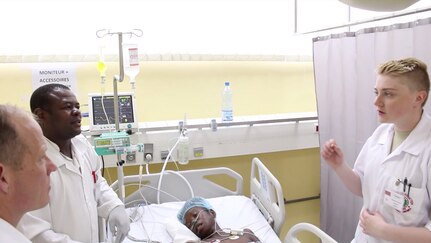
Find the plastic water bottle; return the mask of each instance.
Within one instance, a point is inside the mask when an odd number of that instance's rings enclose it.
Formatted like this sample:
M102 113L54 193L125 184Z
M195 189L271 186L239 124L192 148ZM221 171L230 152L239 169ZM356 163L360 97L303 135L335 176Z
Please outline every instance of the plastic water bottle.
M139 57L137 44L129 43L123 43L123 50L124 68L124 72L129 78L130 83L132 86L133 89L135 85L135 78L138 74L140 70L139 65Z
M232 91L230 87L230 82L228 81L225 82L223 93L222 96L222 105L221 109L222 113L222 121L231 121L233 120L233 116L232 97Z
M182 165L188 164L189 160L189 139L188 137L184 135L180 135L179 140L177 147L177 151L178 163Z

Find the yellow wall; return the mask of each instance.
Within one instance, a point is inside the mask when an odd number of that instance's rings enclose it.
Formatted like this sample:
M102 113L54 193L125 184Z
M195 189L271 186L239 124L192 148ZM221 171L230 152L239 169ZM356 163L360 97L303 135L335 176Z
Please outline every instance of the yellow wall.
M240 116L262 114L316 111L312 66L311 62L261 62L253 61L245 62L235 61L229 62L217 61L173 62L140 62L141 71L137 77L137 87L136 94L139 121L182 120L186 112L188 119L199 118L213 118L220 117L221 94L225 80L230 80L233 91L233 97L234 115ZM0 102L10 102L28 109L28 102L32 91L31 80L31 64L6 63L0 64L0 78L1 84L4 88L0 89ZM87 104L87 93L102 91L95 63L87 63L78 63L76 72L78 93L78 100L83 104ZM113 92L112 76L118 73L118 63L108 63L107 80L105 86L105 92ZM127 78L124 82L118 84L119 91L129 91L130 87ZM86 111L85 106L82 111Z
M263 114L316 111L316 107L312 66L311 62L206 61L188 61L178 62L171 61L167 62L140 62L141 73L137 76L137 88L136 95L139 121L180 120L187 114L187 119L202 118L215 118L220 116L221 94L225 80L231 81L233 92L234 115L239 116ZM181 166L180 169L224 166L232 168L243 176L245 183L249 181L251 159L258 156L279 180L283 188L285 199L290 200L305 197L317 196L320 192L320 177L319 148L302 150L191 161L189 165ZM0 103L13 103L28 110L29 98L32 92L31 79L31 64L9 63L0 63ZM281 234L282 238L293 224L300 222L310 222L319 226L319 199L305 202L286 204L286 221ZM87 92L100 92L101 88L95 62L77 63L77 79L78 99L82 105L82 110L87 112ZM118 63L108 63L107 79L105 87L105 92L112 92L112 76L118 73ZM110 168L105 175L110 182L116 179L116 168ZM127 81L119 84L119 91L128 91L130 87ZM125 174L137 174L137 167L125 167ZM155 164L150 166L150 171L159 172L162 164ZM304 236L304 242L319 242L311 236ZM246 196L249 192L248 184L244 186ZM85 119L82 124L89 124Z

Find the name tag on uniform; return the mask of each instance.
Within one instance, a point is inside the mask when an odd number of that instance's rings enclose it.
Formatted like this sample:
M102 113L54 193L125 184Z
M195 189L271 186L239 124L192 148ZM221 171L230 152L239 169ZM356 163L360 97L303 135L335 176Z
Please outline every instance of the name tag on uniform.
M399 192L389 189L385 189L384 203L399 211L399 212L403 212L404 202L404 197L403 193Z

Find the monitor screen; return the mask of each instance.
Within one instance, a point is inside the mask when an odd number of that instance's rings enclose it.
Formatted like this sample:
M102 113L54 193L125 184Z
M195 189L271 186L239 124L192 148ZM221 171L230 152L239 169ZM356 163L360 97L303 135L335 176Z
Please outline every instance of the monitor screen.
M89 94L89 117L90 123L89 127L90 131L105 131L115 129L114 96L111 94L102 95L98 94ZM131 129L138 129L138 124L135 112L135 106L132 93L119 93L118 98L119 120L120 130Z

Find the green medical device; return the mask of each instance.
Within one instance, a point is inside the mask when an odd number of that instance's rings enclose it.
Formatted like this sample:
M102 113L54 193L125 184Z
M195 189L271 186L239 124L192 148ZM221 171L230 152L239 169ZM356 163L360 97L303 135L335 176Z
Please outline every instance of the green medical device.
M121 154L126 153L127 148L130 147L130 139L129 135L125 132L111 132L109 133L104 133L100 135L100 137L95 138L94 141L94 145L96 153L100 156L103 155Z

